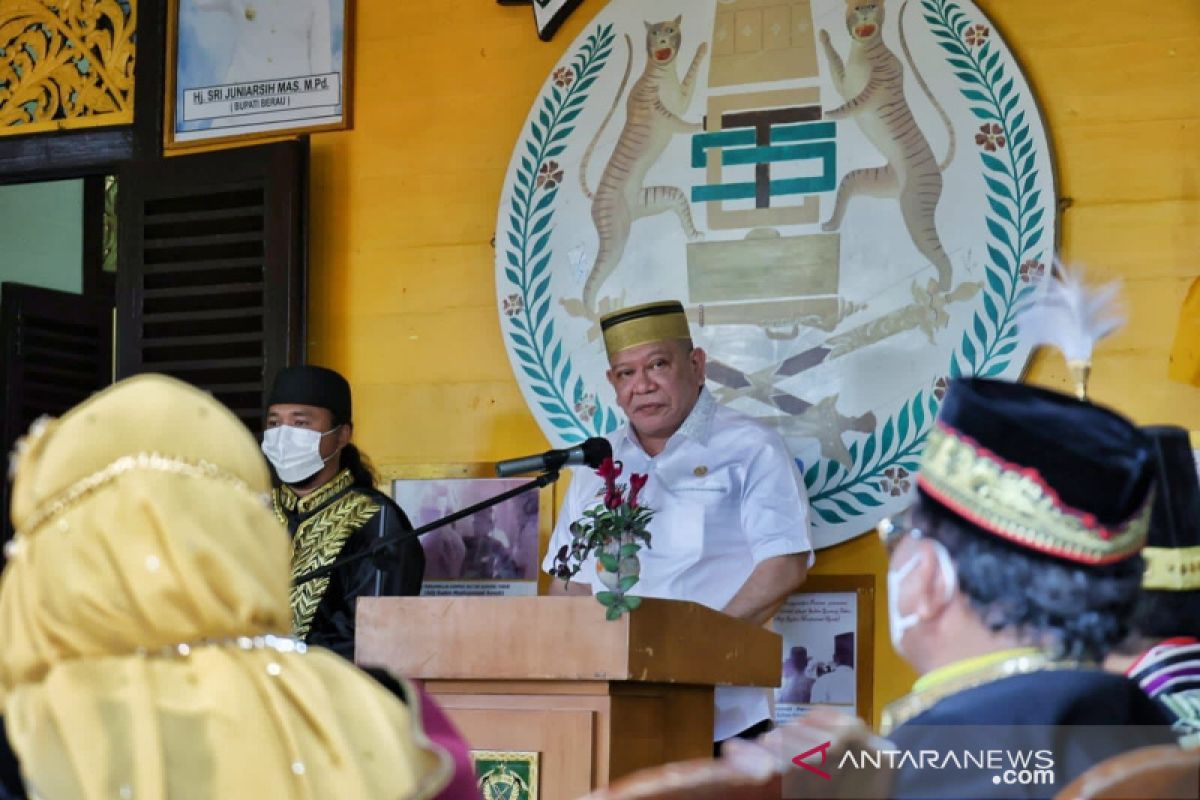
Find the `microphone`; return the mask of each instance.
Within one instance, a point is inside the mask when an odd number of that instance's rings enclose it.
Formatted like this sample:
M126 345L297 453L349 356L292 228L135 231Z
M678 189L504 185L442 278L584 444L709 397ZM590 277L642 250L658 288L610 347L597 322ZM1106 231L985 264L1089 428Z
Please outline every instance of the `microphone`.
M496 476L507 477L533 472L556 472L564 466L572 465L585 465L593 469L598 468L604 459L612 456L612 446L606 438L593 437L586 440L580 444L567 449L553 449L541 454L501 461L496 463Z

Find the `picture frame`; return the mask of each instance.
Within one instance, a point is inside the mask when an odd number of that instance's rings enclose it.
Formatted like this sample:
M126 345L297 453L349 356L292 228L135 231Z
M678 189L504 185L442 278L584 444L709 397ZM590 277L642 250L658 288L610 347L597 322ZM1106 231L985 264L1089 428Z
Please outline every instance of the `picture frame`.
M420 537L426 552L426 577L421 594L432 596L529 596L538 594L543 543L548 539L557 502L553 485L526 493ZM400 464L380 467L381 488L400 505L416 528L528 482L528 478L496 478L493 463L485 462L437 464Z
M788 599L772 621L772 628L783 637L784 671L783 683L775 692L776 722L783 723L801 716L813 707L828 705L866 720L873 719L875 611L875 575L809 575L801 589Z
M502 797L512 800L540 800L540 780L539 776L540 752L512 751L470 750L470 757L479 786L485 798Z
M163 142L165 150L204 149L231 144L266 142L310 132L345 129L351 127L353 0L167 0L167 16Z

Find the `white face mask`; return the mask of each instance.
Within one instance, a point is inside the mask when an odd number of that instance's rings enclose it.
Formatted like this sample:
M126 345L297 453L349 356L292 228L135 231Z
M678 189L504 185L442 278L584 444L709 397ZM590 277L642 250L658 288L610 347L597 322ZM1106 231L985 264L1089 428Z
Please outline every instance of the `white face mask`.
M905 633L919 621L919 613L915 612L903 616L899 610L900 594L903 581L918 565L923 559L923 555L917 554L897 570L890 570L887 574L887 600L889 629L890 639L894 650L898 653L902 653L901 642Z
M889 632L892 645L896 652L903 655L901 644L904 634L919 622L920 613L901 614L899 609L900 593L903 581L917 566L923 560L923 554L917 554L897 570L888 572L887 579ZM944 596L948 602L957 590L957 577L955 567L944 545L936 539L933 543L944 586Z
M264 433L262 451L273 466L278 476L284 483L293 484L302 483L316 475L338 451L323 459L320 454L320 445L322 438L337 431L340 425L325 433L309 429L282 425L267 429Z

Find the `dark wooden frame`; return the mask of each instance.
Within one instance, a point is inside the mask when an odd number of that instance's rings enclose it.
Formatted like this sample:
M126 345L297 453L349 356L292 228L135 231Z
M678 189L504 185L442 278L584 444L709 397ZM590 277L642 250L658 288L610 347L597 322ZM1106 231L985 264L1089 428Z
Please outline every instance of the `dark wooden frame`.
M82 292L86 295L101 295L115 301L115 274L103 271L103 237L106 175L92 175L84 178L83 189L83 237Z

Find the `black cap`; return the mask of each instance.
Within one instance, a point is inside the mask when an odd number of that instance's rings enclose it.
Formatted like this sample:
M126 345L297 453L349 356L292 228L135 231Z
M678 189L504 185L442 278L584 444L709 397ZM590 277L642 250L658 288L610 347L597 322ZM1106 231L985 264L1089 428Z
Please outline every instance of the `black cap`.
M1188 431L1172 426L1152 426L1143 429L1153 442L1158 478L1158 484L1145 554L1147 566L1143 585L1147 590L1192 591L1200 589L1200 540L1200 481Z
M344 377L335 371L323 367L304 365L284 368L276 375L268 400L268 405L285 404L298 404L314 406L329 410L337 421L344 423L352 422L352 406L350 386Z
M1095 404L1030 385L972 378L951 381L923 457L917 484L927 496L981 528L1025 547L1082 564L1107 564L1135 556L1145 541L1156 472L1150 438L1125 417Z

